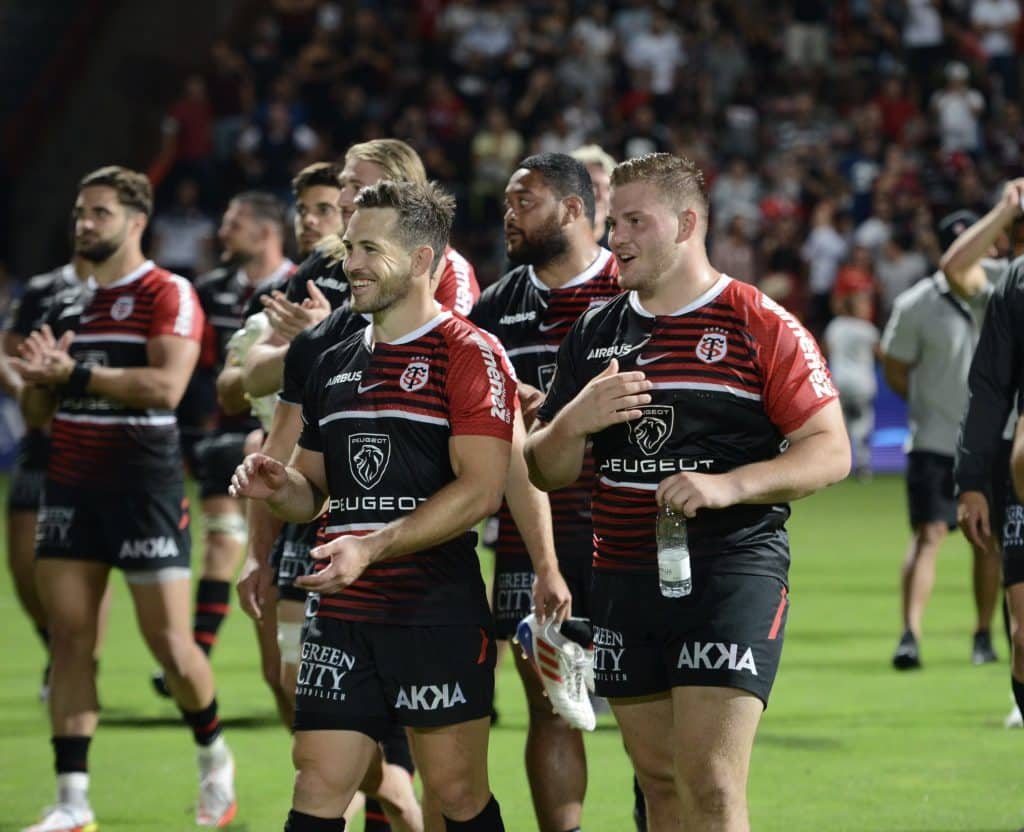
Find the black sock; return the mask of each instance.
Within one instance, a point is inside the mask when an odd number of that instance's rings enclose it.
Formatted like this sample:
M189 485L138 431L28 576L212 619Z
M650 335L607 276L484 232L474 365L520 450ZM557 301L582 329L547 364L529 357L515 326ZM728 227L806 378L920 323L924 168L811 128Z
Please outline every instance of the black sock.
M1014 698L1018 707L1024 714L1024 683L1011 676L1011 682Z
M91 737L87 736L53 736L51 741L55 754L55 770L58 775L68 773L88 771L88 753Z
M49 633L47 627L36 626L36 631L38 636L44 645L48 647L49 645Z
M456 821L444 816L446 832L505 832L499 805L492 794L489 802L477 816L466 821Z
M365 803L364 815L365 819L364 832L390 832L391 827L380 803L367 795Z
M326 819L305 814L292 809L289 813L288 818L284 827L284 832L344 832L346 825L344 817Z
M192 712L181 709L182 716L192 730L196 743L203 747L211 745L221 732L221 726L219 721L217 699L214 697L210 704L200 711Z
M230 582L214 580L204 578L199 581L197 589L193 633L195 642L208 656L216 643L219 629L229 610L231 587Z

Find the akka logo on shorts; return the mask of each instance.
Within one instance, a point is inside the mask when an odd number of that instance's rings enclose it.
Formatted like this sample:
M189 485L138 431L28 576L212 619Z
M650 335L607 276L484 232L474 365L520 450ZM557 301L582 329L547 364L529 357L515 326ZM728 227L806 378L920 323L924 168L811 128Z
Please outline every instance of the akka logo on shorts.
M724 330L707 330L697 343L695 351L697 357L705 363L716 363L725 358L728 353L728 342Z
M756 677L758 673L751 648L747 647L740 656L739 647L736 643L705 642L696 642L682 645L676 668L719 670L725 668L734 671L747 671Z
M672 433L674 422L674 410L672 406L644 406L639 409L644 413L640 419L627 423L631 440L648 456L652 456L658 452Z
M429 364L426 358L422 358L411 361L401 375L399 382L401 389L406 392L413 392L422 388L427 384L429 377Z
M390 437L386 435L361 433L349 436L349 462L352 475L359 485L368 490L373 488L382 480L390 458L391 446Z
M540 383L540 389L545 393L549 391L555 375L556 365L553 363L549 364L538 366L538 375Z
M165 536L160 537L125 540L122 545L118 556L123 559L159 559L175 557L179 554L179 549L176 543L172 538Z
M431 711L439 709L447 709L460 704L466 704L466 700L460 685L456 682L453 687L446 683L442 685L429 685L401 687L397 696L394 707L412 710L420 710Z
M130 317L134 309L134 298L130 295L123 295L115 300L110 309L110 317L117 321L121 321Z

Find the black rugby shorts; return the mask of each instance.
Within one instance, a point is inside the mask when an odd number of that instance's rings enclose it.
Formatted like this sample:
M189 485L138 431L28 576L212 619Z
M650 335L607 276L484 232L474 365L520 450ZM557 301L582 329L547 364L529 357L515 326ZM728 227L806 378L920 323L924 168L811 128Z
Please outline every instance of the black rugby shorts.
M787 586L776 577L742 574L713 574L694 568L692 595L680 599L661 596L656 573L594 572L592 614L594 629L596 694L610 698L629 698L666 692L675 687L710 686L736 688L750 692L767 704L780 659L789 604Z

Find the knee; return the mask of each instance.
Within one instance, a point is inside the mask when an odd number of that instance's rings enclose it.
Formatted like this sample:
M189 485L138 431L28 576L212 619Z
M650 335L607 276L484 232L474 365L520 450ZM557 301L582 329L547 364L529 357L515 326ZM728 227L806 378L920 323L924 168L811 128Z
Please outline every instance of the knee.
M202 651L197 647L192 639L182 634L164 632L157 635L147 635L146 639L151 651L158 662L166 673L178 677L186 677L198 655L202 656Z
M655 807L666 805L677 799L675 775L670 761L658 763L652 760L634 760L634 770L645 799L648 804Z
M433 795L442 813L446 817L454 819L475 817L485 806L488 799L488 794L477 794L473 787L471 776L461 777L452 776L443 778L429 780L425 785Z
M295 795L316 801L336 795L342 792L348 784L342 783L337 776L332 776L333 772L329 766L324 766L323 761L318 759L316 755L303 750L300 743L293 743L292 759L295 770L295 778L294 789Z
M96 621L86 616L71 616L59 614L51 614L46 617L49 636L49 649L55 653L79 652L83 651L91 655L94 649L97 636Z
M1014 631L1012 637L1013 662L1015 667L1024 668L1024 627L1018 625Z
M931 522L922 524L915 529L914 534L914 550L919 554L925 551L932 553L942 542L948 533L948 526L943 522Z
M728 773L713 766L702 765L688 767L681 772L682 797L686 805L691 811L703 816L723 816L745 800L743 787L734 780Z

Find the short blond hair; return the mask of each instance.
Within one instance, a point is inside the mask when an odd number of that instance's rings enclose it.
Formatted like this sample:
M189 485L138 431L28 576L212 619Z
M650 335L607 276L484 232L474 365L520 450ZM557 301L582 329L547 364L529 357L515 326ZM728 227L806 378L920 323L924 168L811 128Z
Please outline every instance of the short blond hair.
M616 165L615 159L597 144L588 144L580 147L568 154L586 166L593 165L599 165L610 177Z
M676 211L693 210L706 222L708 215L708 200L703 173L692 160L666 153L650 153L618 163L611 174L611 184L613 188L635 183L648 183L654 185L663 201Z
M345 164L354 161L364 161L373 163L383 168L384 174L382 178L398 182L410 182L423 185L428 181L425 168L419 155L410 145L403 141L391 138L373 140L352 145L345 154Z

